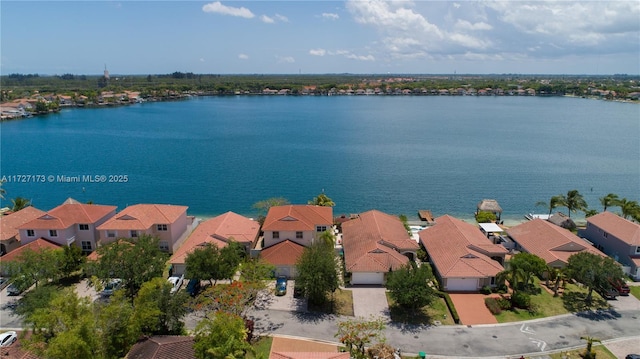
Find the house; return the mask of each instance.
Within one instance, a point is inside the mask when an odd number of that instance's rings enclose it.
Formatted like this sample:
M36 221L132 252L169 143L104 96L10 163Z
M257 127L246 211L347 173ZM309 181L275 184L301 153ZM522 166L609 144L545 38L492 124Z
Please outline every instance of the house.
M61 248L59 244L51 242L43 238L39 238L16 249L1 257L0 258L0 275L8 275L7 270L6 264L15 260L21 256L24 252L30 250L36 252L44 250L53 250Z
M613 213L606 211L587 218L587 226L580 234L591 242L605 253L624 266L624 270L636 280L640 280L640 225L625 219Z
M251 219L232 212L228 212L200 223L195 229L173 254L169 261L171 263L174 275L181 275L185 273L185 260L188 255L199 247L207 243L213 244L219 248L223 248L233 241L241 244L248 250L254 244L258 237L260 229L259 223Z
M383 285L385 281L385 274L392 270L396 270L406 265L414 258L419 247L416 241L412 240L403 224L398 217L375 210L370 210L342 224L342 234L344 255L346 271L351 273L351 284Z
M495 276L504 270L503 265L507 250L503 247L494 243L486 237L478 227L448 215L436 218L436 224L419 232L420 241L425 249L437 277L446 291L476 291L486 286L496 286Z
M514 241L516 245L515 249L533 254L543 259L550 266L556 268L563 268L567 265L569 257L573 254L586 251L593 254L604 255L589 243L571 232L552 223L541 219L534 219L510 228L507 231L508 236Z
M80 247L84 253L91 253L96 247L98 235L97 228L99 226L115 215L117 207L105 205L85 204L69 198L59 206L43 214L38 217L19 226L18 229L21 241L23 245L40 238L46 239L59 245L75 245Z
M157 335L139 340L129 351L124 359L172 359L176 358L185 359L195 359L194 338L190 336L169 336Z
M22 244L20 238L18 227L45 214L45 212L31 206L29 206L19 211L6 215L0 216L0 255L4 255L19 247Z
M264 248L269 247L287 239L304 246L308 246L324 232L331 229L333 224L333 212L331 207L311 205L285 205L283 206L275 206L270 208L263 224L262 229L264 236Z
M175 205L147 204L138 204L127 207L104 223L98 226L100 244L106 244L114 241L118 238L135 238L144 234L158 237L160 248L165 251L173 252L182 237L187 235L188 221L186 213L188 207Z
M261 250L260 256L264 261L275 266L275 276L284 276L288 278L294 278L297 276L296 267L297 260L300 258L304 250L305 246L299 244L288 239Z

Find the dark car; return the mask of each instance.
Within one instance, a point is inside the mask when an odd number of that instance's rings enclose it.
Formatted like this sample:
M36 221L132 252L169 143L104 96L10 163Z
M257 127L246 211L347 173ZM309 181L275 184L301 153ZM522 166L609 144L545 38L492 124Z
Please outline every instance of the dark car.
M276 287L275 294L278 296L283 296L286 294L287 288L287 278L284 276L279 276L276 280Z
M190 279L187 285L186 290L192 297L194 297L200 292L201 288L201 283L200 279Z
M11 283L7 288L7 295L12 296L16 296L21 294L24 290L25 289L15 283Z
M640 359L640 354L629 354L627 355L626 355L625 359Z

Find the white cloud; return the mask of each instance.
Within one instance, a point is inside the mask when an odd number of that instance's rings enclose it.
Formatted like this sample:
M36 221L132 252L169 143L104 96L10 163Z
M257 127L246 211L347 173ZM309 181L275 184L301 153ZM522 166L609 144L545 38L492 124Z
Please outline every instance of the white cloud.
M309 52L310 55L319 56L325 56L326 52L326 50L324 49L313 49L309 50Z
M462 30L489 30L493 29L493 26L484 22L482 22L472 23L466 20L458 19L455 25L456 28Z
M251 11L244 7L239 7L241 8L227 6L223 5L220 1L215 1L217 2L210 3L203 6L202 9L204 12L208 12L245 18L250 19L256 16Z
M205 59L204 58L200 58L199 61L201 62L205 62Z
M238 58L242 60L246 60L249 59L249 56L245 54L240 54L239 53Z
M371 55L360 55L350 54L346 56L349 59L351 59L363 61L375 61L375 58Z
M293 57L289 56L276 56L277 62L280 63L294 63L295 61L295 59Z
M288 18L285 16L279 14L275 14L274 17L270 17L266 15L263 15L260 17L263 22L265 23L272 24L277 22L275 21L285 22L289 22Z
M275 14L275 18L282 22L289 22L289 19L285 16L279 14Z
M339 19L339 15L335 13L322 13L322 15L321 16L326 19L332 20L336 20Z
M267 16L267 15L262 15L261 18L261 20L265 23L271 24L276 22L275 21L273 18Z

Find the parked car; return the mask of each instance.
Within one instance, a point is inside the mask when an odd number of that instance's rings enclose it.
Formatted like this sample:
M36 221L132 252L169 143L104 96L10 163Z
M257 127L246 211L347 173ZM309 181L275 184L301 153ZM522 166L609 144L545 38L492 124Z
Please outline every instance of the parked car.
M625 359L640 359L640 354L629 354L627 355L626 355Z
M628 296L630 292L630 288L624 280L625 279L617 278L618 279L613 278L608 280L610 281L609 282L612 286L619 294L624 296Z
M605 299L615 299L619 294L619 293L615 288L603 289L605 288L600 288L596 291Z
M122 280L120 279L115 278L108 281L104 288L100 293L102 297L110 297L114 292L122 287Z
M9 285L7 288L7 294L10 296L16 296L21 294L24 290L23 288L22 288L14 282L14 283L9 284Z
M0 347L7 347L13 344L17 339L17 332L13 331L6 331L8 332L1 333L0 336Z
M180 276L172 276L168 278L168 280L173 286L171 290L171 294L175 293L179 290L183 283L184 279L184 274Z
M190 279L187 285L186 290L192 297L194 297L200 292L201 288L201 283L200 279Z
M276 283L275 294L278 296L283 296L286 294L287 288L287 278L284 276L280 276L276 279Z

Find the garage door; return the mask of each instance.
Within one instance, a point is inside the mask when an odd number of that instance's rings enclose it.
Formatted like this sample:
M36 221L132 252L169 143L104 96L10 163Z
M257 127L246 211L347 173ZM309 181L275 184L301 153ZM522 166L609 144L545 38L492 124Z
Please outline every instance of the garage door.
M361 272L357 273L352 273L351 284L358 285L382 285L384 282L384 273L366 272Z
M446 289L449 291L475 291L479 288L477 287L478 279L476 278L447 278L447 284Z

